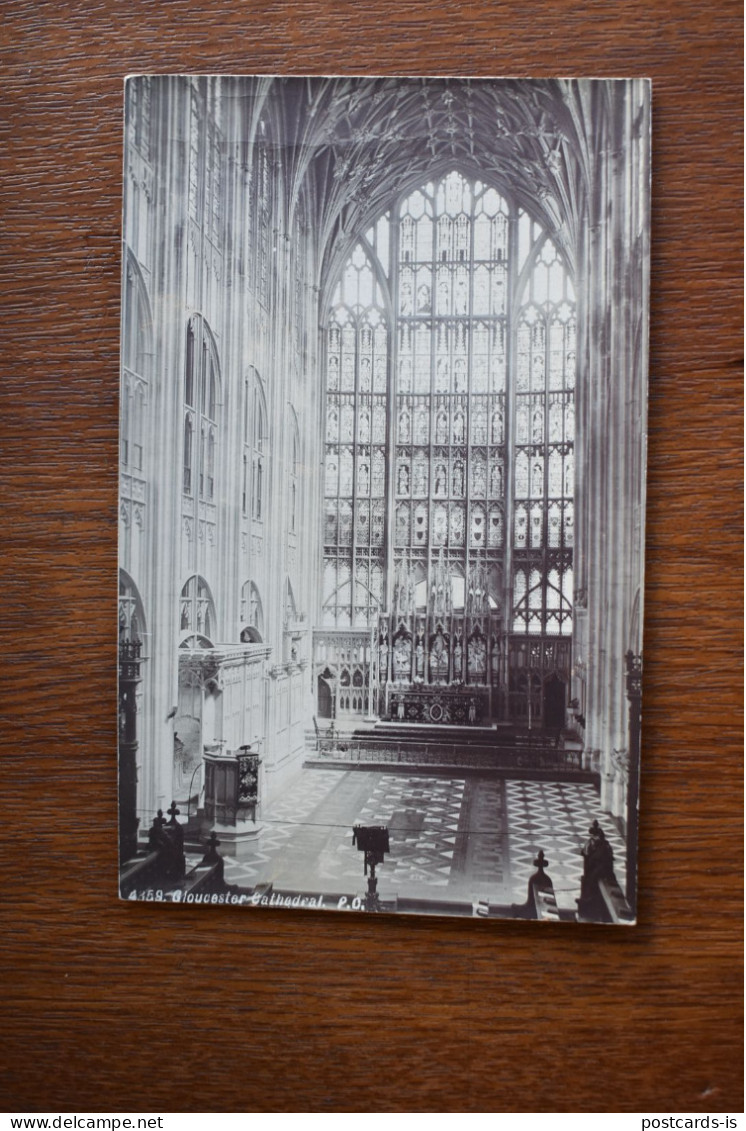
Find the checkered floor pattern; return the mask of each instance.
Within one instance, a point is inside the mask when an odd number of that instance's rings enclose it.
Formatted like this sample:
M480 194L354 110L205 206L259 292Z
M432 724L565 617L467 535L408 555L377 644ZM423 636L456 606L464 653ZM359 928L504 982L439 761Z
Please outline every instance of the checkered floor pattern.
M591 784L509 781L505 783L510 862L510 877L513 902L523 902L526 897L528 877L534 872L533 862L539 848L543 849L548 860L547 870L553 881L559 907L575 910L584 863L579 851L587 839L588 830L594 819L598 820L613 848L616 877L623 888L625 880L625 846L610 816L600 811L598 794Z
M597 794L592 785L498 780L470 776L466 779L357 771L305 770L261 819L261 829L256 840L243 846L237 858L225 856L227 881L245 886L271 881L278 888L316 892L355 892L363 890L362 857L352 845L351 828L356 821L389 826L391 851L379 871L379 891L413 897L462 900L478 897L497 903L523 903L538 848L545 850L560 907L574 909L582 872L580 850L592 820L598 819L613 847L618 880L624 884L624 846L609 816L600 811Z
M319 850L319 831L335 833L334 825L328 829L330 817L336 818L334 800L335 794L345 783L337 771L303 772L262 817L260 822L261 828L257 840L242 848L238 859L225 855L225 875L227 882L251 887L260 882L272 882L294 888L313 886L314 875L309 876L309 860L304 857L306 848ZM297 874L293 875L291 870L299 864ZM346 826L344 831L350 838L350 828Z
M403 890L422 884L430 888L444 888L448 885L457 841L464 786L464 780L380 775L368 802L360 812L359 819L365 824L384 824L389 827L391 853L380 873L385 873L387 886Z

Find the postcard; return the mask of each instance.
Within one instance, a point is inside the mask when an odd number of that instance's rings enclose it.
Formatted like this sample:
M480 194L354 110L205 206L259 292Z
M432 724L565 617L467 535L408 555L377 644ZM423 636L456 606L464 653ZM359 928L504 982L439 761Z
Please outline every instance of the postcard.
M120 895L125 899L191 904L632 924L635 920L641 711L650 207L650 83L645 79L207 76L139 76L126 80L122 259L119 637Z

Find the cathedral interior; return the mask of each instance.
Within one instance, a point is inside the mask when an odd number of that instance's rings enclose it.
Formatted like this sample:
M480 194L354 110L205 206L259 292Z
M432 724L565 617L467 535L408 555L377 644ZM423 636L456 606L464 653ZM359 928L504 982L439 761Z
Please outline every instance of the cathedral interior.
M455 903L520 904L540 849L546 853L560 911L577 905L589 826L598 821L613 854L616 878L634 907L644 533L649 189L649 89L643 81L302 78L140 77L128 80L125 99L120 486L120 854L124 865L137 855L155 817L175 803L184 826L218 831L227 879L249 891L270 883L285 890L353 892L363 881L352 825L386 825L391 843L380 872L381 892L434 910Z

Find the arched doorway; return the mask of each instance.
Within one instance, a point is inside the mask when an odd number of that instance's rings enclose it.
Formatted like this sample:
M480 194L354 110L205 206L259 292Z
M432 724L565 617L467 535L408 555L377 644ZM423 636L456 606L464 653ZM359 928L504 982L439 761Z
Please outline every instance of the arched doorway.
M317 686L317 712L319 717L325 719L333 719L333 699L332 690L324 674L318 675Z
M566 684L554 673L544 684L544 726L547 731L559 735L564 725L565 714Z

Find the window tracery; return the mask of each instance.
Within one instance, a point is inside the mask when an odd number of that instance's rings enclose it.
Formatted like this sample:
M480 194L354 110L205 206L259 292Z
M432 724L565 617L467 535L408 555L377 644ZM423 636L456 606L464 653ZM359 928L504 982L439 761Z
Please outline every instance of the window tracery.
M184 382L183 473L183 492L187 495L198 494L200 499L212 502L215 496L216 447L218 432L218 371L217 356L211 332L205 320L198 314L190 319L187 328L186 355Z
M197 575L192 575L182 588L179 605L180 632L184 638L181 645L193 643L197 647L212 647L216 632L216 621L215 608L210 590L205 580Z
M144 610L138 590L134 583L124 570L120 570L119 587L119 606L118 610L119 638L120 643L143 643L146 634Z
M384 560L388 344L383 293L376 279L368 251L360 243L354 249L335 292L326 337L327 394L326 405L325 536L325 571L324 618L331 625L368 625L380 608ZM399 470L402 493L411 494L411 466ZM386 238L379 224L378 234L372 233L373 243ZM356 582L354 589L348 583L354 567Z
M251 516L253 521L259 522L263 521L266 485L265 466L267 458L268 435L266 406L258 373L252 368L252 381L246 385L247 404L251 403L253 407L250 431L248 419L245 425L245 444L244 457L251 467Z
M298 427L296 418L293 414L290 423L291 430L292 444L288 490L288 530L291 535L295 535L299 505L298 495L300 450L300 441Z
M144 471L145 447L146 406L148 402L152 351L152 332L149 305L144 283L132 253L127 253L125 260L122 335L122 363L123 369L120 440L120 457L122 468L136 474Z
M531 635L570 636L572 632L572 581L574 441L575 334L574 294L571 280L555 244L531 225L533 249L526 252L527 275L520 301L517 334L515 471L512 632ZM529 223L523 215L520 222L525 232Z
M449 569L467 573L477 554L489 573L509 581L513 599L503 610L495 641L515 635L570 636L572 629L572 551L573 531L575 318L572 282L561 253L536 221L484 182L453 171L409 194L385 220L385 241L376 227L354 248L344 268L327 324L326 558L325 614L328 625L371 624L378 605L345 585L359 562L386 564L372 540L372 500L389 480L394 501L390 534L394 562L430 571L441 552ZM370 426L377 410L384 417L390 405L391 436ZM387 370L390 350L392 363L389 392L369 375ZM393 314L388 315L380 280L387 278ZM496 672L499 660L485 656L479 671Z
M254 582L246 581L242 587L240 603L240 637L242 642L259 643L263 640L264 630L263 606L259 592Z
M146 161L150 161L151 136L152 79L148 76L140 76L137 82L127 83L128 100L127 105L128 111L127 128L129 143L135 147Z
M204 235L217 250L221 250L222 236L222 168L223 138L218 122L219 109L218 96L213 86L206 87L198 80L193 80L190 91L188 199L188 212L191 221L203 231Z

